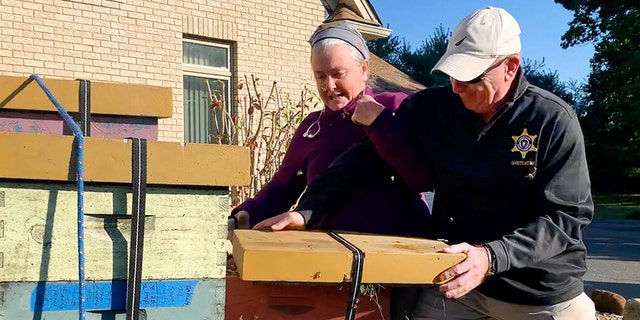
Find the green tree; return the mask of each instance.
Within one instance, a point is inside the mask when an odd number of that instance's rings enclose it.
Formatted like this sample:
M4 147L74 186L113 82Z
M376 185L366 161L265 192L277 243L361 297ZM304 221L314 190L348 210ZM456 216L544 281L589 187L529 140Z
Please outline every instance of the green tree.
M391 36L384 38L380 38L373 41L368 41L367 45L370 51L385 61L395 66L400 62L399 56L400 50L401 42L397 36Z
M562 37L562 46L566 48L586 43L594 43L595 53L591 61L591 72L586 87L589 103L583 118L583 125L588 145L587 153L590 159L592 178L607 189L619 186L629 187L634 178L633 174L640 165L640 101L638 96L640 92L640 11L640 2L625 0L554 0L565 8L574 12L573 20L569 23L569 28Z
M371 51L400 70L427 87L448 84L448 76L439 73L431 74L430 71L444 53L451 33L440 25L430 37L422 43L418 49L412 50L410 45L403 39L402 42L395 36L368 42L368 46Z
M428 87L434 86L445 85L449 83L447 76L441 73L436 73L432 74L431 70L440 58L445 52L451 32L440 25L428 39L424 40L419 48L412 52L410 46L405 43L402 48L400 54L401 63L399 69L411 76L412 78Z
M530 83L553 93L567 102L567 103L574 104L574 90L580 90L576 88L572 91L573 87L567 82L563 82L560 78L557 70L546 69L544 57L541 61L528 59L524 58L521 65L526 78Z
M440 25L428 39L424 40L418 49L412 50L410 45L403 38L402 42L395 36L368 42L369 49L375 54L410 76L417 81L428 87L449 84L448 76L441 73L431 74L431 70L446 50L451 33ZM581 88L576 87L561 81L558 72L546 68L544 60L539 61L524 59L523 66L526 77L531 83L554 93L570 103Z

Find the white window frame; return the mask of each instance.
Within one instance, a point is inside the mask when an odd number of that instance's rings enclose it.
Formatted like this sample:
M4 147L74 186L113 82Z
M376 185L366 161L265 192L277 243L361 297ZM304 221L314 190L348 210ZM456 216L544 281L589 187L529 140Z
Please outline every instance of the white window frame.
M183 63L183 71L185 75L191 75L198 76L207 75L207 77L211 75L218 77L222 77L226 80L230 81L232 75L231 71L232 65L231 54L231 45L223 43L215 42L210 42L192 39L188 38L184 38L182 42L193 43L213 47L217 47L226 49L227 53L227 59L229 68L225 68Z
M221 80L226 81L227 85L225 89L225 109L229 114L233 115L232 101L231 96L233 94L232 85L233 75L232 77L233 64L232 55L233 57L232 45L227 43L211 41L204 41L185 37L183 39L183 43L193 43L211 47L226 48L226 60L228 68L208 66L188 63L183 62L183 76L189 76ZM186 142L188 135L186 131L190 129L187 126L187 121L186 110L184 110L185 117L184 121L185 141ZM182 59L184 59L184 51L182 54Z

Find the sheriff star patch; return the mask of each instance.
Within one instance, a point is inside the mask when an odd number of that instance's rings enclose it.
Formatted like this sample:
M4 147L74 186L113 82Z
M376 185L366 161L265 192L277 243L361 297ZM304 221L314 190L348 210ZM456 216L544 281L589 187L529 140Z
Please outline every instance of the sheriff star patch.
M511 136L515 143L515 146L510 150L513 152L519 152L524 160L526 155L529 151L534 152L538 150L534 145L535 140L537 137L537 135L529 135L526 128L522 132L519 136Z

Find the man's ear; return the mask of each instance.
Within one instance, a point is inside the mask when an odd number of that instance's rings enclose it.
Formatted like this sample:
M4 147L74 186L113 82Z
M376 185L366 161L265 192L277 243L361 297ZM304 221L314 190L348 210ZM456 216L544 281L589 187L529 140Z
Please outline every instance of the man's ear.
M508 59L506 63L507 67L507 71L505 74L505 80L509 80L514 79L520 66L521 62L521 56L520 54L517 54L513 55Z

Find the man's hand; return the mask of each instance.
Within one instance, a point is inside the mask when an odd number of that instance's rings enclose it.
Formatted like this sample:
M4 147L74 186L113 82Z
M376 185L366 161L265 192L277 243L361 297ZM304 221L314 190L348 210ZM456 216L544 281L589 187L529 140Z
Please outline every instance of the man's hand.
M351 118L354 123L365 126L368 126L375 121L384 108L384 106L375 101L373 97L366 95L364 95L358 100L356 108Z
M442 252L449 253L462 253L466 254L466 259L451 268L444 271L437 277L440 282L448 281L440 287L440 291L444 293L447 298L456 299L465 295L483 282L489 268L489 261L488 253L484 247L471 245L466 243L456 244L442 250Z
M273 217L264 220L254 226L253 229L257 230L269 228L275 231L279 231L285 229L304 229L305 225L305 221L301 213L294 211L289 211Z

